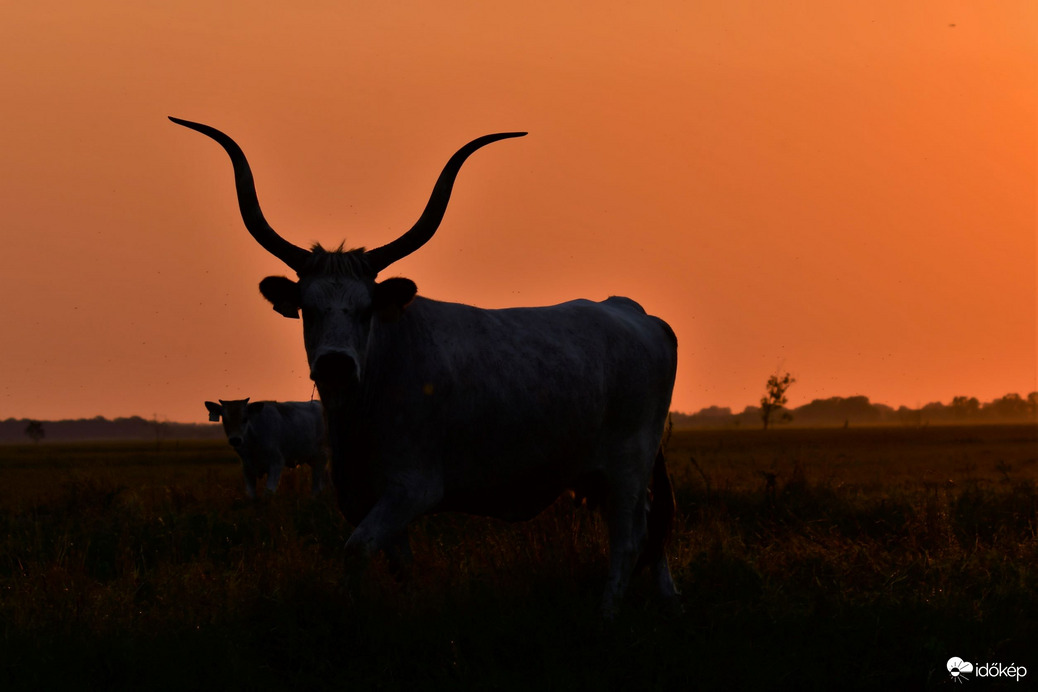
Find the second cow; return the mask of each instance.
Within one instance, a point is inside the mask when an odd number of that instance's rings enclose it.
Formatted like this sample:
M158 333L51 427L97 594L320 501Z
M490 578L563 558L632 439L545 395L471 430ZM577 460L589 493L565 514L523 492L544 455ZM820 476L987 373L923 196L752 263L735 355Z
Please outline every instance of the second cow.
M327 458L323 410L319 401L289 402L259 401L251 403L247 399L239 400L205 401L212 422L221 419L227 439L242 461L247 495L251 498L256 498L256 481L266 474L266 490L272 494L276 491L283 469L307 463L312 468L312 495L318 495L327 482Z

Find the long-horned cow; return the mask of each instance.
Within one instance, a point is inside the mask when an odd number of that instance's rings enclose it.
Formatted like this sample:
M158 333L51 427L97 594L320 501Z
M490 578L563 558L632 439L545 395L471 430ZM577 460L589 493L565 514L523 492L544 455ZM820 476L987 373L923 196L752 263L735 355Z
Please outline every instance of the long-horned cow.
M276 492L283 469L305 464L311 467L311 494L316 497L327 483L328 458L322 406L318 401L299 402L251 401L247 398L242 400L205 401L205 405L212 421L221 420L229 443L241 459L247 494L251 498L256 498L256 482L266 475L266 488L269 493Z
M229 136L207 125L170 118L217 141L231 157L240 211L247 229L259 244L295 271L299 280L271 276L260 282L260 292L282 316L301 319L310 372L326 411L333 481L342 513L355 527L347 542L348 552L366 557L382 549L395 564L410 561L407 524L422 513L458 511L513 520L531 519L569 488L601 507L609 530L610 563L603 601L604 613L613 614L635 568L648 564L661 595L676 596L664 549L674 512L673 495L660 446L675 379L678 343L670 327L628 298L611 297L601 302L576 300L549 307L486 309L417 296L416 284L407 278L376 279L388 266L417 250L433 236L445 212L456 176L467 157L486 144L526 133L512 132L482 136L463 146L447 162L417 223L399 238L377 249L303 249L282 238L266 221L259 206L252 171L240 147Z

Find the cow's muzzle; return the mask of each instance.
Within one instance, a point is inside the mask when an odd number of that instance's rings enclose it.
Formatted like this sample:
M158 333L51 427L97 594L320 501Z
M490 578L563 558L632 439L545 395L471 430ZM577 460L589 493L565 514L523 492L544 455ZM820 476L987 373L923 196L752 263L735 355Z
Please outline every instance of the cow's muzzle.
M312 363L310 376L313 381L325 381L338 384L356 384L359 380L359 370L356 360L349 355L341 352L332 352L321 355Z

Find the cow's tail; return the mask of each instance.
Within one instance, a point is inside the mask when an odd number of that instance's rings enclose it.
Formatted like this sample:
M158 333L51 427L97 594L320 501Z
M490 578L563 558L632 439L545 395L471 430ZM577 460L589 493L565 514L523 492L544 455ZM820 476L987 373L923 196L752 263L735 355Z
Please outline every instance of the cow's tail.
M653 565L663 558L665 548L671 536L676 508L676 503L672 487L666 467L663 448L659 447L653 468L651 501L647 521L647 540L636 567L636 572L645 566Z

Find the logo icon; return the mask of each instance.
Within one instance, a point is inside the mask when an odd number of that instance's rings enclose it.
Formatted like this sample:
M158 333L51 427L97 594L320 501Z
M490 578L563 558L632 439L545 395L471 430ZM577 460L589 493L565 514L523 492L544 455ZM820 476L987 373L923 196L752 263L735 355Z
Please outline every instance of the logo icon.
M953 680L957 682L961 682L969 679L966 674L974 671L973 663L964 661L958 657L951 657L947 663L947 668Z

